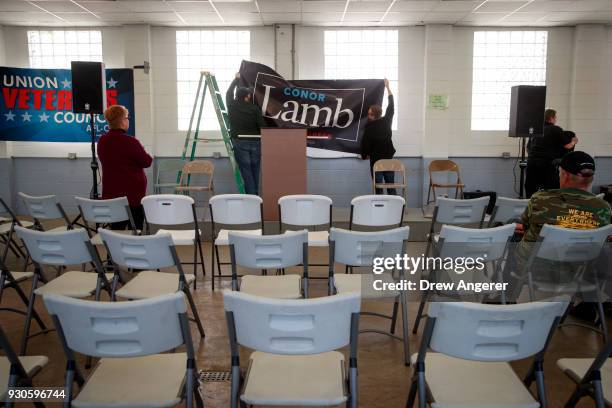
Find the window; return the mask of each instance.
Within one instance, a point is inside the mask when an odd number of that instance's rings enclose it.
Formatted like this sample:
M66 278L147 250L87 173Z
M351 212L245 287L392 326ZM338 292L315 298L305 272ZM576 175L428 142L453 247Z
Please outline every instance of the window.
M221 93L224 99L226 91L239 69L241 61L250 59L250 31L212 30L176 31L177 69L178 130L187 130L193 109L199 79L201 71L209 71L215 75ZM200 129L207 130L219 130L219 124L207 90ZM192 127L195 129L197 117L197 111Z
M509 126L510 96L512 86L519 85L546 85L547 31L476 31L474 35L473 63L472 101L471 130L508 130Z
M102 40L101 31L97 30L36 30L27 32L29 53L30 67L35 68L70 68L70 61L102 61Z
M388 78L394 96L395 108L395 114L393 124L393 129L397 129L398 95L398 30L326 30L324 37L325 79L349 79ZM383 101L383 109L386 109L387 102L386 97Z

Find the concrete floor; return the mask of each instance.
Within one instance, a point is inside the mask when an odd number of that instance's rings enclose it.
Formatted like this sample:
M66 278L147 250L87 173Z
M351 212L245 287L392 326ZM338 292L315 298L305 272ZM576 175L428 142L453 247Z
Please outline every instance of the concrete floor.
M361 407L405 407L410 377L410 368L403 365L401 342L378 334L361 334L359 340L359 395ZM210 371L228 371L230 366L229 349L221 290L211 291L210 243L203 244L208 275L204 278L199 274L197 289L193 294L206 331L206 337L200 340L196 327L192 324L192 335L195 343L199 369ZM573 390L573 385L557 367L555 362L562 357L593 357L602 345L601 337L590 331L576 327L565 327L556 331L545 360L545 376L550 407L562 407ZM62 386L65 366L65 358L55 332L32 338L27 353L31 355L43 354L49 356L50 362L35 379L35 386ZM206 407L229 407L229 383L221 382L204 383L202 390ZM23 316L1 311L0 316L1 325L14 345L18 344L22 332ZM371 317L362 317L361 327L388 329L388 321ZM326 296L326 281L314 279L310 282L311 297ZM364 302L361 310L374 310L388 313L391 309L391 302ZM2 307L23 307L13 291L7 290L2 299ZM323 263L327 258L327 251L322 249L311 250L311 263ZM528 368L529 360L512 363L516 373L522 377ZM408 251L417 255L423 251L424 242L411 242ZM418 305L412 301L409 306L409 321L412 326ZM416 351L420 340L420 334L410 336L411 352ZM325 267L312 267L310 276L326 276ZM36 305L46 322L51 323L39 298ZM189 259L192 254L191 249L183 247L180 251L182 258ZM579 407L589 407L595 405L589 400L584 398ZM11 267L17 267L17 258L9 257L8 262ZM243 365L247 362L248 351L244 350L242 360ZM29 293L29 282L22 286ZM401 333L401 320L399 320L397 332ZM227 288L230 282L224 280L223 287ZM222 257L227 256L227 252L222 251ZM54 403L47 406L60 406Z

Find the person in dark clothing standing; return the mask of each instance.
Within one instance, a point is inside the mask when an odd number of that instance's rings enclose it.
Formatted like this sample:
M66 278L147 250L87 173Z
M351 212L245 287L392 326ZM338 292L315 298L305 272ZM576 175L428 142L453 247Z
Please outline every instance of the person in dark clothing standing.
M261 110L258 106L252 103L253 93L250 88L240 87L235 91L237 85L240 77L240 73L237 73L226 94L226 103L228 111L228 116L230 124L230 134L235 157L244 181L246 194L259 195L259 182L261 151L260 136L261 128L266 126ZM254 137L244 137L244 135L253 135Z
M394 111L394 102L393 95L389 86L389 81L385 78L384 82L388 95L388 105L384 116L382 116L382 108L378 105L370 106L368 110L368 122L365 127L361 147L361 156L364 160L369 158L370 162L370 172L373 177L373 167L376 161L383 159L392 159L396 151L393 145L392 138L392 126ZM376 183L394 183L394 172L390 171L376 173ZM392 195L396 195L396 189L388 189L388 193ZM383 194L383 189L376 188L376 194Z
M111 199L125 196L127 197L136 228L142 230L144 221L144 210L141 204L141 199L146 195L147 181L144 169L151 166L153 159L146 151L140 142L133 136L126 134L129 127L129 111L122 105L112 105L105 110L104 116L108 123L110 130L98 140L98 154L102 167L102 199ZM122 230L129 226L129 222L113 223L112 228Z
M540 190L559 189L559 177L557 167L560 160L565 154L573 150L578 140L574 133L575 132L565 131L560 127L556 125L556 111L548 108L545 112L545 122L543 132L543 136L531 138L528 144L528 154L525 188L528 199L536 192Z

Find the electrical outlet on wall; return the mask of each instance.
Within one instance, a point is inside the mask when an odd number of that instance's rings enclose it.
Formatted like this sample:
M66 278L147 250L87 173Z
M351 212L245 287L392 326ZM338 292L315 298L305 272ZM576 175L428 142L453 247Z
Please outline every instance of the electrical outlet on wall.
M214 153L213 151L213 155L212 157L216 159L222 158L221 157L221 153L217 151L215 151Z
M503 152L502 154L502 158L507 159L509 159L511 156L510 152Z
M71 160L76 160L77 158L77 153L73 152L69 152L71 153L68 153L68 159Z

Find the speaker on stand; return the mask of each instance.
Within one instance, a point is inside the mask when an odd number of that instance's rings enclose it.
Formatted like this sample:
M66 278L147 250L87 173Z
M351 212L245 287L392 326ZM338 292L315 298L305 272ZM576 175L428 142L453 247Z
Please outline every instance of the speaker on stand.
M540 86L520 85L511 87L510 121L509 128L509 137L521 137L521 153L519 162L520 176L519 198L524 198L524 193L525 171L527 166L526 153L526 139L532 137L539 137L543 136L544 116L546 97L546 86Z
M99 199L98 186L98 164L96 154L96 139L95 114L103 114L106 104L106 89L105 68L104 63L96 62L72 61L71 64L72 86L73 112L90 114L91 150L92 158L91 165L93 184L90 197L94 199Z

